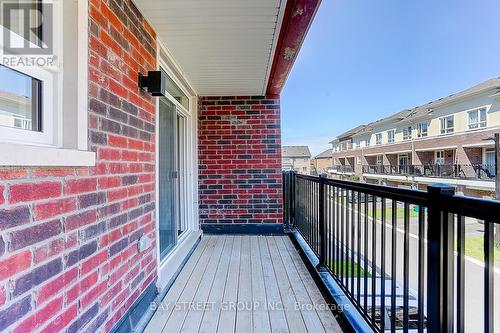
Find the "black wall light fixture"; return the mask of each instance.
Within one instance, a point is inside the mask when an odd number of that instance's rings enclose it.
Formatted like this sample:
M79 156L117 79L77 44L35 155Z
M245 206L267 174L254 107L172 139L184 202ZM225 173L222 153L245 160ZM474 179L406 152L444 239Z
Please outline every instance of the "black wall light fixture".
M145 76L141 73L139 73L138 84L141 89L145 91L147 90L152 96L165 96L166 84L166 79L165 74L161 71L149 71L147 76Z

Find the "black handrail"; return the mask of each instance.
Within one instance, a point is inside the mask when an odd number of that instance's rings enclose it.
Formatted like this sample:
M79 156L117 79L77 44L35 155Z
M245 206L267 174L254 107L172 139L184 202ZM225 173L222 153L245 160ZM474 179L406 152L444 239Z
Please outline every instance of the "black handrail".
M494 332L494 300L493 287L494 279L493 244L494 226L500 223L500 202L454 195L454 187L446 185L430 185L427 192L421 191L302 175L287 171L284 175L284 216L286 225L298 231L319 259L319 268L328 271L371 327L377 332L415 329L421 332L463 332L465 325L465 229L465 217L485 220L484 245L484 332ZM418 229L411 231L417 234L410 237L410 224L418 223ZM417 237L416 249L409 244ZM411 268L416 269L414 275L410 273Z
M363 173L371 174L392 175L399 175L421 177L456 178L474 180L494 180L495 176L495 168L493 165L473 164L428 164L426 165L363 165L362 168Z

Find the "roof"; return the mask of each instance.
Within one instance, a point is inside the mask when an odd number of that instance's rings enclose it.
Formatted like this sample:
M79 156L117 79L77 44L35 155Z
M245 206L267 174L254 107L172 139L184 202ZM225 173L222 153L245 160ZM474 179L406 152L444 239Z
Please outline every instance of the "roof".
M332 158L332 149L330 149L332 148L328 149L319 154L314 157L316 159L328 158Z
M311 154L308 146L283 146L282 149L282 157L305 157L310 158Z
M436 108L447 104L456 102L461 99L469 97L492 90L498 89L500 93L500 78L496 77L488 80L469 88L459 92L410 109L403 110L384 118L377 120L366 125L361 125L338 136L336 139L339 139L352 136L358 134L368 133L374 130L378 126L388 123L397 123L409 121L427 116ZM331 144L336 140L332 140Z

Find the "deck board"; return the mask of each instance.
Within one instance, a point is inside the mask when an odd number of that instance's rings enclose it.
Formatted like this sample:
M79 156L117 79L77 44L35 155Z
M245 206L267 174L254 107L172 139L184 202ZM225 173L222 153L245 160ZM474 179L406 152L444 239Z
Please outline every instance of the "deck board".
M159 308L146 328L145 332L184 332L188 333L243 332L267 333L272 332L342 332L332 313L324 307L326 303L289 238L285 236L225 236L204 236L202 240L170 289L162 303L169 307ZM297 304L304 305L297 308Z

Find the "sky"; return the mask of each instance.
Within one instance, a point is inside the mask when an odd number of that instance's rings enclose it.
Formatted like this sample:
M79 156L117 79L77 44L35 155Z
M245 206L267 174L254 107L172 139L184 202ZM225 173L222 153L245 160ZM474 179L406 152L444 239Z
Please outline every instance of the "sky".
M281 95L283 145L308 145L313 156L330 147L329 142L338 135L361 124L368 123L405 109L414 107L465 89L494 77L500 77L500 0L323 0Z

